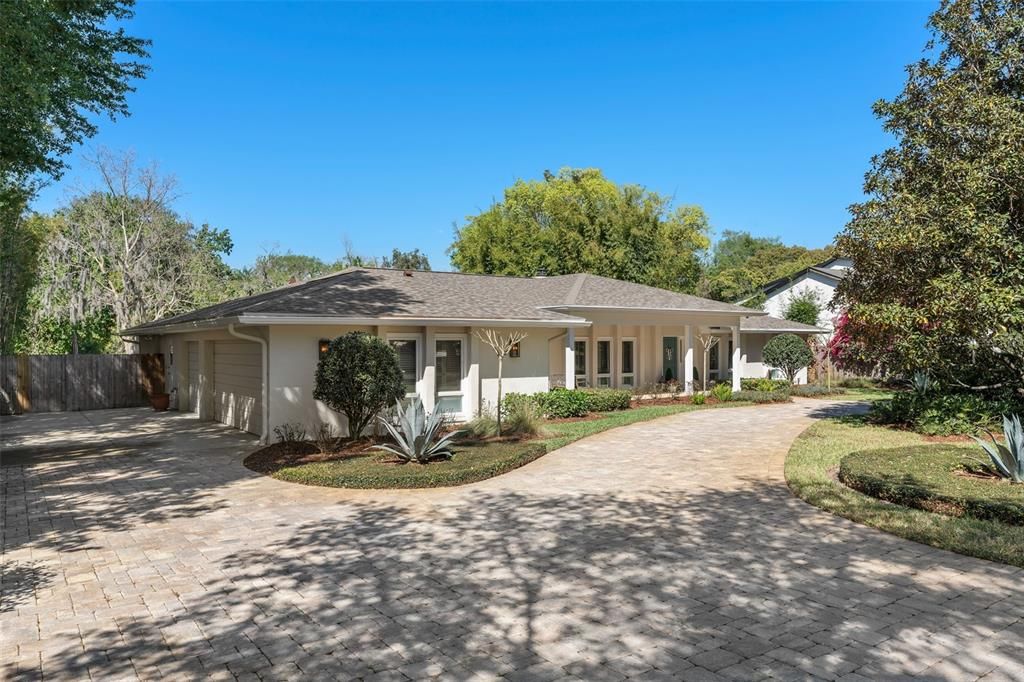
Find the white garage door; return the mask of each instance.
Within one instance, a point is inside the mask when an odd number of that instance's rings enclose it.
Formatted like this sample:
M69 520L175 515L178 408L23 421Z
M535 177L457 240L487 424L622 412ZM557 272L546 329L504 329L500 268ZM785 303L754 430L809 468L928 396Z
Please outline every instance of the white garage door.
M261 377L261 348L259 344L241 341L236 342L218 341L214 345L214 418L218 421L255 434L261 433L262 408L261 403L262 388Z
M199 379L199 342L192 341L187 343L188 383L187 392L188 398L187 407L189 412L198 413Z

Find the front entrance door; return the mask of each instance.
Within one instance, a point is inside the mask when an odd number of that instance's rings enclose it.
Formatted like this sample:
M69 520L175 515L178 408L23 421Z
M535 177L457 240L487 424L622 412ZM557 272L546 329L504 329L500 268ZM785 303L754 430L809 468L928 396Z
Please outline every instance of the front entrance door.
M663 338L663 377L665 381L677 380L677 364L678 338L674 336L667 336Z

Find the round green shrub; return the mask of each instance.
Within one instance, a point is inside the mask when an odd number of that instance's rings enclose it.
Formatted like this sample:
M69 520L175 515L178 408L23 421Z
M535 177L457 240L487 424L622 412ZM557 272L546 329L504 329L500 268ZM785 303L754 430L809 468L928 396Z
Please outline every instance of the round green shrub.
M402 374L397 354L393 348L382 339L362 332L351 332L338 337L331 341L327 350L317 364L313 397L347 417L349 436L359 437L376 415L405 396Z
M539 404L545 415L552 418L562 418L581 417L587 415L589 402L583 391L560 388L555 388L544 394L536 394Z
M765 345L763 351L764 362L770 366L780 369L786 376L791 384L794 380L796 375L799 371L812 363L814 359L814 355L807 342L794 334L781 334L770 339Z
M631 405L632 395L631 391L623 389L619 389L602 388L600 389L583 389L582 391L587 399L587 405L588 411L595 412L603 412L629 409Z

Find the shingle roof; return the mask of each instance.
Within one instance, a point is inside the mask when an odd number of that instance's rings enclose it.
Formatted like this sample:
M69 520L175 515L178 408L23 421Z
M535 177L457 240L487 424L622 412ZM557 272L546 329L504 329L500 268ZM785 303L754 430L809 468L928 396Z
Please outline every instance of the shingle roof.
M752 332L756 332L760 331L777 333L782 332L813 333L822 333L826 331L817 327L775 317L766 315L764 316L742 318L740 325L741 331Z
M603 307L761 313L733 304L720 302L598 276L583 274L528 278L425 271L409 271L375 268L350 268L334 274L252 296L233 300L139 326L124 332L134 334L156 332L173 325L207 322L244 315L349 318L386 318L551 321L584 321L572 313L572 308Z

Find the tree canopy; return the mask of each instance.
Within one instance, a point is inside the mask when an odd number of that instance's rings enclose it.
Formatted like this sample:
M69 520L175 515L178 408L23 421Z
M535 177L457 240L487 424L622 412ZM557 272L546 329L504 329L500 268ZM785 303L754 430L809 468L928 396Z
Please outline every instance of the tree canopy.
M518 180L504 191L503 199L480 213L466 218L448 251L454 266L464 272L527 276L543 272L552 275L586 272L679 291L694 291L700 274L700 256L708 244L708 219L699 206L672 207L670 199L636 185L618 185L605 177L600 170L564 168L556 174L546 173L543 180Z
M753 304L755 308L763 302L755 295L763 286L777 279L789 276L807 267L826 260L831 254L830 248L814 249L796 245L792 246L785 245L776 237L754 237L749 232L725 230L715 243L698 289L699 294L713 299L734 302L754 296L748 305Z
M838 250L853 260L853 269L838 287L838 300L848 311L846 356L908 375L923 369L949 386L980 390L1010 390L1024 396L1024 197L1024 5L1015 0L945 0L928 21L933 36L922 59L909 66L904 90L893 99L880 101L873 107L885 130L896 138L896 145L873 158L865 183L866 200L851 207L852 219L838 239Z
M75 146L96 133L95 114L106 114L111 118L128 115L126 95L133 90L132 81L144 77L147 67L141 60L147 57L149 41L130 36L115 24L133 17L133 0L20 0L0 3L0 91L0 140L0 180L7 187L24 185L36 174L58 178L66 167L62 157L70 153Z

